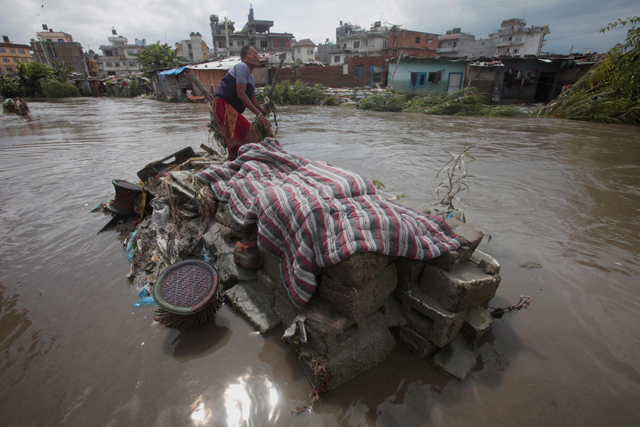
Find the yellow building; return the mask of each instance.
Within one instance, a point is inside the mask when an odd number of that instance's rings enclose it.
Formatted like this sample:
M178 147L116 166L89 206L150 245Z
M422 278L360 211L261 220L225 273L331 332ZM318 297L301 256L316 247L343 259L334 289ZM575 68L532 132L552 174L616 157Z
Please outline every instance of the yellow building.
M5 75L11 72L17 71L17 63L28 63L33 61L30 53L31 47L27 45L17 44L9 42L0 43L0 73Z

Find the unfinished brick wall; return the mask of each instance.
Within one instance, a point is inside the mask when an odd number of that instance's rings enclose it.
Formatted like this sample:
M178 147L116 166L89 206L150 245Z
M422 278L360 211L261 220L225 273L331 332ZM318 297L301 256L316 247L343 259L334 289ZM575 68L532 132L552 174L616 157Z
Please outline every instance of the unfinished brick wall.
M334 88L350 88L361 87L370 85L371 77L371 65L379 65L382 69L381 85L385 85L387 80L388 68L388 62L381 57L352 57L344 59L348 67L348 75L343 75L343 66L299 66L282 68L279 75L278 80L294 82L298 80L310 84L320 84L327 87ZM354 74L354 66L363 66L363 74L362 79L356 78ZM274 76L278 67L272 67L271 75Z
M406 55L423 58L436 58L437 54L438 35L434 34L424 33L412 31L401 31L399 32L394 32L390 34L388 43L389 49L384 52L383 57L388 58L396 56L402 49L402 55ZM418 37L420 38L418 43L415 42Z

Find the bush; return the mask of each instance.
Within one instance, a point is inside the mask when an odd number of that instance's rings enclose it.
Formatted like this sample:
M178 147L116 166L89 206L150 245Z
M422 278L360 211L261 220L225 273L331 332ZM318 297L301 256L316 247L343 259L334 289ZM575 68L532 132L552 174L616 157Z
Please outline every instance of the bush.
M360 101L357 108L359 109L377 111L398 112L403 111L407 104L406 96L402 95L382 94L377 94L367 97Z
M326 97L320 84L312 85L297 80L293 85L286 80L276 84L272 96L272 101L277 105L317 105ZM263 102L266 95L270 92L271 87L267 84L258 95L259 102Z
M79 89L71 83L62 83L56 80L50 79L46 80L42 80L41 83L42 90L44 94L47 98L54 98L77 97L81 96Z

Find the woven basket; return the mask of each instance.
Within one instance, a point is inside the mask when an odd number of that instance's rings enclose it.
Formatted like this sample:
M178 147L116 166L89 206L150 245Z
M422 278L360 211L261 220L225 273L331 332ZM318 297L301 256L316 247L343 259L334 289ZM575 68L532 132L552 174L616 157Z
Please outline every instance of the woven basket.
M158 306L171 313L182 315L190 315L200 311L213 301L217 294L219 286L219 276L215 268L203 261L195 260L185 260L168 267L159 277L154 287L153 295Z

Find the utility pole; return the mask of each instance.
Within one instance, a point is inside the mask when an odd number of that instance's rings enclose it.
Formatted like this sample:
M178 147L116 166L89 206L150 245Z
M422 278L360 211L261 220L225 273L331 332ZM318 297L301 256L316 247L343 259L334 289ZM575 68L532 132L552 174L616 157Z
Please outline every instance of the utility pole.
M227 23L228 25L228 17L225 17L225 29L226 45L227 55L225 56L229 57L230 55L229 41L228 30Z

